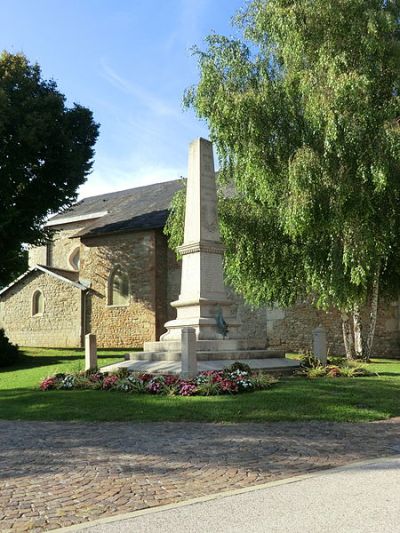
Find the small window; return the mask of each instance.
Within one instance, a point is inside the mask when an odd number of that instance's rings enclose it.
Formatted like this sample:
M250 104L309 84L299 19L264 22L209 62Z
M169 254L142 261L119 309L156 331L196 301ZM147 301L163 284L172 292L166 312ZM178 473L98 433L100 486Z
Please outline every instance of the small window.
M69 258L69 262L71 266L74 270L79 270L80 266L80 248L78 247L72 252Z
M44 298L42 293L39 289L33 294L32 303L32 314L33 316L42 315L44 311Z
M120 267L116 267L112 273L110 277L109 284L109 305L124 306L129 304L130 289L128 275L121 271Z

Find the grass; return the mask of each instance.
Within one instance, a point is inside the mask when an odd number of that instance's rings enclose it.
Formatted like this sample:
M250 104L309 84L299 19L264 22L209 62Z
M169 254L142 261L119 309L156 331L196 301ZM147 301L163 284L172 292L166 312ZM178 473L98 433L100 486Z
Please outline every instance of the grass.
M38 383L42 378L54 373L83 369L83 352L78 350L43 349L30 348L24 350L24 358L18 365L0 370L0 419L106 421L188 421L211 422L253 422L321 420L347 422L371 421L400 415L400 361L388 360L375 360L368 368L379 373L378 377L325 379L308 380L298 377L284 377L279 383L269 390L235 396L199 397L160 397L148 395L133 395L115 392L78 390L74 391L54 391L42 392L38 390ZM103 366L122 359L122 355L126 350L99 351L99 365Z

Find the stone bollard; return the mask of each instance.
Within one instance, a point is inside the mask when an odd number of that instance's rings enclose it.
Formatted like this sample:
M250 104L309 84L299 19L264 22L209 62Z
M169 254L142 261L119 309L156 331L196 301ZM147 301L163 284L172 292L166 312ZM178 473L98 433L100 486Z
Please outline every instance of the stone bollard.
M196 333L194 328L184 327L181 331L181 377L184 379L189 379L194 378L197 374L197 363L196 340Z
M322 365L326 366L327 362L327 340L326 329L321 325L320 325L312 331L313 343L313 353L316 358L318 358Z
M96 338L96 334L86 334L85 337L85 370L93 370L97 368L97 355Z

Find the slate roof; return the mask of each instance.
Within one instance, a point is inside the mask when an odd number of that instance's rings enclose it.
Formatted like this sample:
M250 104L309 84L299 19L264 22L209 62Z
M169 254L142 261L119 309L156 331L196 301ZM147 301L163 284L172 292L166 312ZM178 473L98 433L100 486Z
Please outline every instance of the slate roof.
M35 265L29 269L13 281L8 285L0 290L0 297L4 294L23 279L28 276L34 272L41 272L48 275L52 276L79 289L83 291L89 287L85 285L79 281L79 273L76 271L70 271L62 269L40 265Z
M168 211L172 200L175 194L182 186L182 179L174 180L91 197L85 198L62 213L55 216L50 219L53 224L58 221L62 224L64 220L74 217L82 217L92 214L107 211L105 215L98 218L74 236L88 237L117 232L123 232L135 230L156 229L164 227L168 216Z

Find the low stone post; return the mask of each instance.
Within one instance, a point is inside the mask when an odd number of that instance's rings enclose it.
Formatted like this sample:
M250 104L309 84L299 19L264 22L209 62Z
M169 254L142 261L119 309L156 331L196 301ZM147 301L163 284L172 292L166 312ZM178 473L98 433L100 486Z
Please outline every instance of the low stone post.
M184 379L190 379L196 376L198 371L197 368L196 337L196 333L194 328L188 327L184 327L181 331L181 377Z
M321 325L320 325L312 331L313 341L313 352L314 356L320 360L321 364L325 366L327 363L327 338L326 329Z
M93 370L97 368L97 356L96 335L94 334L85 334L85 370Z

